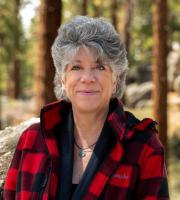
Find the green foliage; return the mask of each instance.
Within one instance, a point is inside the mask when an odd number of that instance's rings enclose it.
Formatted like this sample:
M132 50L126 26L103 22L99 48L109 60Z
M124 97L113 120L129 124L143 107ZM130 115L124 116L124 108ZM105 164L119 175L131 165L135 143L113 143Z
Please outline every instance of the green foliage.
M140 0L136 1L135 0L134 8L134 12L132 21L132 25L130 31L131 35L130 52L130 61L131 65L130 70L135 69L132 70L137 70L138 67L143 65L150 64L152 60L152 48L153 42L152 33L153 35L152 28L152 1ZM173 41L180 41L180 17L179 13L180 9L180 0L170 0L172 1L168 1L168 43L170 47Z
M169 28L170 42L175 41L180 41L180 14L179 15L180 11L180 0L172 0L168 2L169 4L169 16L168 14L169 22Z
M152 24L151 5L151 1L146 1L140 0L139 2L138 0L134 6L134 16L132 21L131 34L130 54L130 63L133 65L140 65L151 62L151 58L152 38Z
M20 16L17 12L17 8L14 0L10 0L8 1L1 1L0 4L0 57L1 79L0 88L3 93L7 91L7 85L10 78L9 77L10 71L12 67L12 63L15 56L20 62L20 64L26 65L25 54L26 54L27 46L27 40L24 33ZM25 0L20 2L25 3Z
M37 29L37 20L36 18L32 20L32 23L30 29L28 33L28 37L26 43L26 54L24 55L24 59L21 70L22 83L22 87L25 89L31 89L31 93L33 91L34 87L35 72L37 64L37 50L38 46Z

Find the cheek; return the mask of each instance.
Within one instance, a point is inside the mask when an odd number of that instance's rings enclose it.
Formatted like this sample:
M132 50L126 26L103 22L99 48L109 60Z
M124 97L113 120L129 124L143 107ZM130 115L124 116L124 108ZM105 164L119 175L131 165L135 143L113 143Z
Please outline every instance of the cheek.
M106 83L106 81L107 83L107 87L109 87L110 92L112 90L113 91L116 86L116 80L111 76L107 77L106 78L104 82ZM108 80L109 80L108 83L107 80Z
M73 91L77 85L78 81L73 77L74 78L70 77L71 78L66 77L66 81L64 83L64 88L67 93L69 93Z

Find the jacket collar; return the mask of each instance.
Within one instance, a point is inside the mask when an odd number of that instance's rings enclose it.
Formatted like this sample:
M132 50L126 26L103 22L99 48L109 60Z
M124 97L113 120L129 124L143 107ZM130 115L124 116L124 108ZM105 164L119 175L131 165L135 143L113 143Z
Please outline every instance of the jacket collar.
M131 139L137 130L142 131L149 127L153 127L155 129L156 122L149 118L146 118L141 121L139 120L131 113L123 110L123 105L121 101L120 101L116 98L115 98L111 100L109 110L109 114L107 120L110 125L116 137L119 142ZM63 121L63 117L67 114L68 110L71 109L71 103L68 102L64 100L60 100L47 105L41 110L41 116L40 114L41 122L41 127L45 135L51 134L54 127L59 124Z
M41 122L41 126L45 132L45 134L51 133L51 130L57 125L62 122L63 118L63 117L67 112L71 106L72 105L68 102L62 99L63 100L53 102L53 103L48 104L42 108L40 115Z

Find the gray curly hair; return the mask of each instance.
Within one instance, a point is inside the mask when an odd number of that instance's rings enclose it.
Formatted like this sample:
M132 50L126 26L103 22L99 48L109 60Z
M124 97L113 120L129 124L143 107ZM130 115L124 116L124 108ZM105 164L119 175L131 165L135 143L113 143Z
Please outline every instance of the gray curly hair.
M113 97L121 98L123 94L125 87L125 83L128 66L127 54L125 49L120 39L118 34L115 30L112 24L103 18L95 18L84 16L76 16L69 22L61 26L58 31L58 34L52 46L52 56L54 64L56 71L54 79L54 89L57 99L63 98L67 99L66 93L62 87L60 80L64 77L65 73L65 69L67 65L77 53L80 47L83 46L94 49L96 52L96 59L100 61L104 62L109 65L112 70L113 74L117 77L116 89L113 94Z

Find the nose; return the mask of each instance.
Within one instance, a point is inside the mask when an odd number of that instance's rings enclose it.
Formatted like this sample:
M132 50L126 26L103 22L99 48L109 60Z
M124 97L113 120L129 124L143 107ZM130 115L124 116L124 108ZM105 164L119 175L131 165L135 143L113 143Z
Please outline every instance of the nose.
M94 70L87 69L89 70L84 70L82 73L81 78L81 82L86 83L91 83L95 82L95 75L93 71Z

